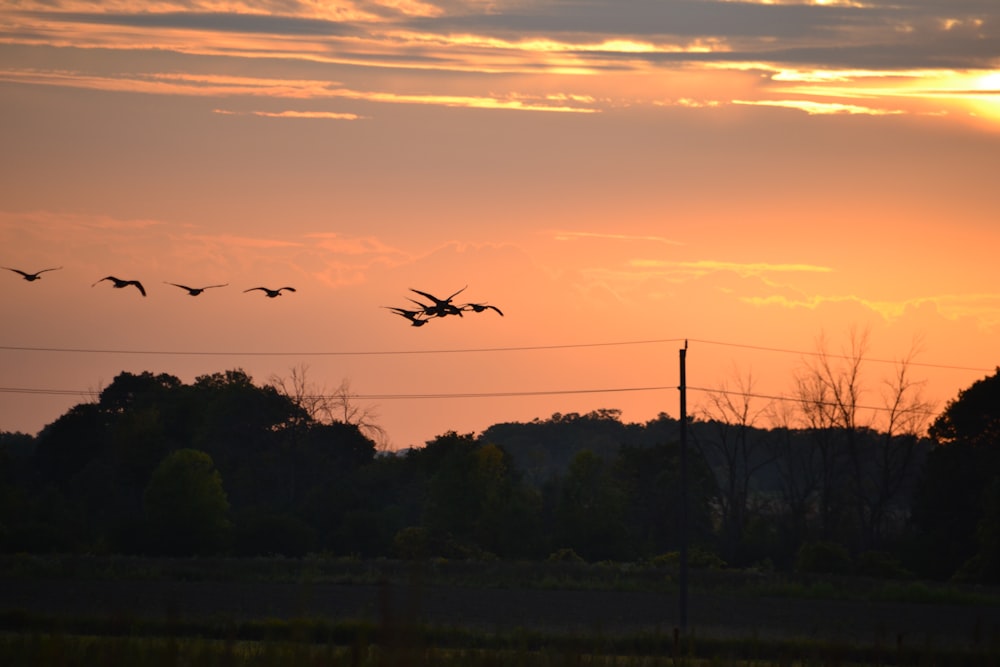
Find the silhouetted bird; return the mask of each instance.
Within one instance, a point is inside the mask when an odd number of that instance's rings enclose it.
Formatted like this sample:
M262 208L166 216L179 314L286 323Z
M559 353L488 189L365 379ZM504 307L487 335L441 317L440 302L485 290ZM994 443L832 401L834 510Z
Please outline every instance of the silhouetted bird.
M40 279L40 274L49 271L60 270L62 267L47 268L33 273L26 272L18 269L7 267L1 267L3 268L20 274L24 280L31 282Z
M429 320L420 316L423 315L423 311L418 311L410 310L394 307L384 307L404 317L410 321L412 326L418 327L425 325Z
M228 286L228 283L226 284L211 285L207 286L198 288L194 288L183 285L170 282L164 280L165 284L169 284L187 290L188 294L192 296L196 296L201 294L204 290L212 288Z
M462 310L451 302L452 299L467 288L466 286L444 299L440 299L426 292L410 288L410 290L432 301L433 305L427 305L415 302L422 307L425 315L430 316L443 317L449 315L462 315Z
M123 280L110 275L95 282L92 287L101 282L107 280L113 282L113 287L120 289L131 285L136 287L145 298L146 292L142 284L136 280Z
M244 293L256 290L264 291L268 298L274 298L280 296L281 292L285 290L292 292L297 291L292 287L286 287L288 286L275 289L271 289L264 287L257 287L244 290Z
M462 304L461 309L467 311L472 311L478 313L483 312L487 309L492 309L502 316L504 315L502 311L495 306L484 304L472 303Z

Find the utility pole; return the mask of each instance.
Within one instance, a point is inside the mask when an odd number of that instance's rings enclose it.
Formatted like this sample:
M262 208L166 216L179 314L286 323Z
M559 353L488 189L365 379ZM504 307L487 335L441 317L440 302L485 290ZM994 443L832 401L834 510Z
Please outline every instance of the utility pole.
M687 540L688 542L688 482L687 477L686 410L686 355L688 343L685 339L684 348L679 350L680 394L680 527L679 600L679 624L682 632L686 631L687 626L688 566Z

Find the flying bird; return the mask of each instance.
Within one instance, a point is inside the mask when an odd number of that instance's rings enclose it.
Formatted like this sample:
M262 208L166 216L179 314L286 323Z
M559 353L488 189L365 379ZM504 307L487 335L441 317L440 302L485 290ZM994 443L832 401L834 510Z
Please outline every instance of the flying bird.
M45 269L32 273L9 267L1 267L3 268L20 274L24 280L31 282L40 279L40 274L49 271L60 270L62 266Z
M452 303L452 299L467 288L466 286L444 299L440 299L429 293L410 288L410 291L414 292L432 301L433 305L427 305L416 302L423 307L423 311L425 315L430 316L443 317L449 315L462 315L462 309Z
M423 317L423 311L408 310L406 309L394 307L384 307L404 317L410 321L412 326L417 327L425 325L429 320L425 317Z
M465 303L460 308L465 311L472 311L478 313L483 312L488 309L492 309L501 316L505 315L498 307L483 303Z
M103 281L113 281L113 287L120 289L131 285L136 287L143 296L146 297L146 292L142 284L137 280L125 280L112 276L108 276L101 279L92 284L92 287Z
M164 281L167 284L179 287L187 291L190 296L197 296L207 289L227 286L228 284L209 285L204 287L195 288L180 284Z
M288 286L275 289L271 289L264 287L260 287L250 288L244 291L244 293L256 290L264 291L268 298L274 298L280 296L281 292L285 290L292 292L297 291L292 287L286 287Z

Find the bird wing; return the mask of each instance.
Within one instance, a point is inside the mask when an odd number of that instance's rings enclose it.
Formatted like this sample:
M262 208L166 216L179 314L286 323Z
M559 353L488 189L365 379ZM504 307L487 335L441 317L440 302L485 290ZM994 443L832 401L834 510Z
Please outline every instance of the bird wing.
M29 275L33 275L21 270L9 267L2 267L4 268L11 271L15 272L25 277L28 277Z
M112 276L107 276L105 277L100 279L94 283L93 282L92 287L99 283L103 281L110 280L116 282L118 281L118 279Z
M146 292L143 286L138 280L132 280L127 283L137 287L137 288L144 297L146 296Z
M426 292L421 291L416 289L410 288L410 290L434 302L436 305L441 305L447 302L443 301L432 295Z
M228 286L228 283L224 284L210 285L203 288L202 289L216 288L221 287Z
M189 287L185 285L164 281L166 285L167 284L179 287L188 291L194 291L194 288Z
M485 307L492 309L497 312L500 316L504 316L504 314L498 307L490 305L488 305Z
M449 302L456 296L466 289L467 289L467 285L462 288L450 296L445 300L446 303Z
M268 291L267 288L263 287L253 287L255 288L251 288L244 290L244 293L251 291L257 290Z
M278 291L286 290L291 292L295 292L296 291L295 288L287 286L279 289Z
M47 268L36 272L39 274L45 272L63 269L62 265L58 267Z

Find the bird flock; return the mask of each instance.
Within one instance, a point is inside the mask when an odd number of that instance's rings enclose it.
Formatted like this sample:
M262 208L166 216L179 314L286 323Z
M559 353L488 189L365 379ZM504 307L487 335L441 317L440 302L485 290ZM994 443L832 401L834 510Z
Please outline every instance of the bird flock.
M480 303L472 302L457 304L452 300L469 287L466 286L444 299L439 298L428 292L410 288L410 291L422 297L431 303L425 303L412 298L407 299L418 308L384 307L405 318L415 327L423 326L433 319L454 316L462 317L464 312L481 313L491 309L503 317L503 312L497 307L484 302ZM113 288L120 289L128 287L135 287L143 297L147 296L146 289L139 280L123 279L109 275L94 282L91 287L106 281L111 282ZM5 266L1 268L20 274L25 281L33 282L41 279L41 274L62 269L62 266L43 269L33 272ZM228 283L195 287L167 281L163 283L185 290L191 296L199 296L207 289L226 287ZM268 298L276 298L284 292L295 292L295 287L285 286L274 289L262 286L257 286L242 291L246 293L260 290Z
M446 298L441 299L427 292L410 288L411 291L432 302L428 304L411 298L407 299L420 308L418 310L389 306L384 307L408 320L415 327L425 326L431 319L455 315L461 317L464 312L470 312L481 313L490 308L501 316L505 315L498 307L484 303L465 303L460 305L453 303L453 299L468 287L466 286Z

